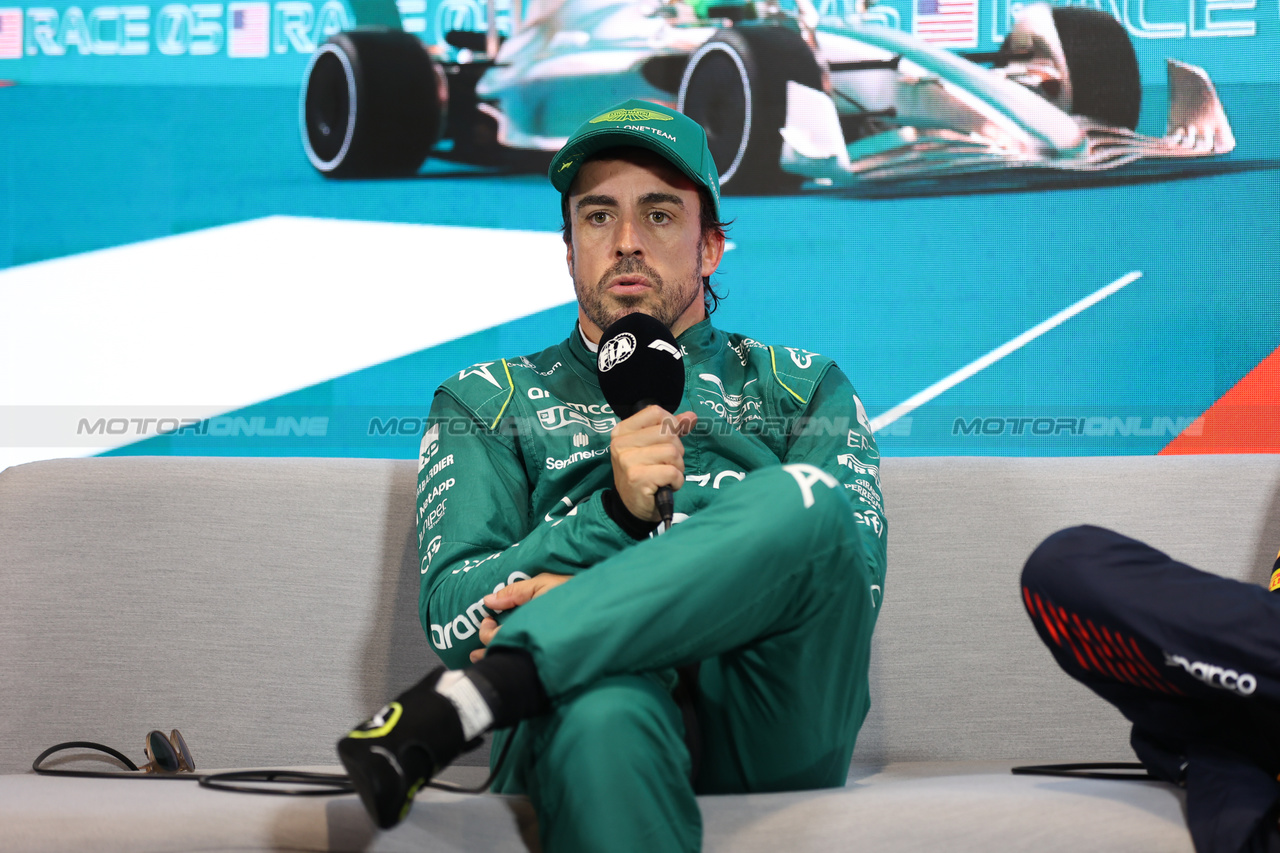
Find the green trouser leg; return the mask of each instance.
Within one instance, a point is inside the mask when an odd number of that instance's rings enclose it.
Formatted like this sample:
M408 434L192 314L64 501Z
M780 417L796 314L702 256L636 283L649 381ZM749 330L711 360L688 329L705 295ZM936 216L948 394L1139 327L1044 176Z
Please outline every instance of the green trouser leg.
M681 714L662 680L646 675L609 676L575 692L569 700L558 702L549 714L522 722L515 730L501 733L512 738L511 752L494 784L495 792L528 794L536 807L543 853L569 853L575 851L632 851L650 853L699 850L701 839L701 816L690 782L690 757L684 744Z
M583 805L575 813L605 830L621 822L644 824L691 820L697 809L687 777L674 780L669 769L643 784L671 786L675 791L623 797L606 787L592 789L573 776L583 763L597 767L595 776L630 772L608 748L580 754L575 771L549 760L556 738L572 739L577 732L557 719L603 680L701 662L697 704L704 743L699 792L769 791L842 785L856 737L869 705L867 683L871 634L876 615L871 589L884 581L861 553L850 506L842 488L806 465L757 470L697 515L662 535L618 554L507 615L493 645L529 650L556 710L546 718L524 722L517 732L499 790L529 792L543 822L559 824L559 816L543 804L575 798ZM596 840L567 841L559 825L544 830L548 852L697 850L700 842L679 841L699 832L695 821L668 845L634 842L619 833L603 844ZM619 717L609 743L637 738L635 721ZM687 767L687 751L668 737L664 740L678 765ZM538 764L536 789L530 786L528 765ZM668 706L656 716L676 714L674 702Z

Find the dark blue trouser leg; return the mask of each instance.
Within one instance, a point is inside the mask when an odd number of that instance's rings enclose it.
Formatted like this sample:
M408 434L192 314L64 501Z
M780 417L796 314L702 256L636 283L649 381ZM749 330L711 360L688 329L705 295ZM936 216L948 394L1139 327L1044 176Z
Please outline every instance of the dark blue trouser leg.
M1280 597L1260 587L1198 571L1142 543L1103 528L1084 526L1060 531L1043 542L1029 558L1022 576L1023 601L1038 633L1064 670L1118 708L1134 725L1131 741L1137 754L1155 775L1188 785L1188 822L1198 853L1211 853L1280 849L1280 833L1275 832L1280 786L1274 779L1280 770Z

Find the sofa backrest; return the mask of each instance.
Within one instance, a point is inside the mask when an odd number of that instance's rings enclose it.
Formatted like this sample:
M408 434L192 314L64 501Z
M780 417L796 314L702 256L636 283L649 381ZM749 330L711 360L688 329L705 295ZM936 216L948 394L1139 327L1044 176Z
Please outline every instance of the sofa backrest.
M413 515L416 470L412 461L121 457L50 461L8 468L0 479L0 772L21 772L47 745L72 739L103 742L138 760L146 731L179 727L203 767L334 764L336 739L438 663L417 618L418 565Z
M413 517L415 469L413 461L122 457L41 462L0 471L0 772L22 772L45 745L76 739L103 741L140 760L143 735L151 728L181 728L202 767L333 764L336 738L437 664L417 616L418 565ZM1210 571L1263 583L1280 539L1280 457L1094 458L1090 459L921 458L884 460L882 476L890 525L889 577L872 662L873 706L854 761L981 759L1100 760L1128 758L1126 725L1116 712L1058 671L1020 608L1017 573L1036 542L1065 525L1088 522L1114 527Z

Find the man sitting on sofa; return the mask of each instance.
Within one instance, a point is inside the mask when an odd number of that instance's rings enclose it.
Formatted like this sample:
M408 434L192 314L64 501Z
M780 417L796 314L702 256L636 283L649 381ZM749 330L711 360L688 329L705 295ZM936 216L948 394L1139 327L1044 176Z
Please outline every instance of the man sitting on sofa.
M340 742L338 751L370 813L383 828L404 818L419 787L492 728L500 764L494 790L530 796L546 851L692 851L701 848L701 820L694 794L804 789L844 785L856 735L867 713L870 640L883 592L887 530L879 487L878 453L864 410L848 380L830 360L802 349L773 347L713 327L707 317L718 298L709 285L725 249L717 173L701 127L668 107L632 100L583 123L552 162L550 180L561 193L567 261L579 304L579 321L566 340L530 356L484 362L461 370L437 391L421 449L418 495L422 623L449 671L437 670ZM595 352L604 328L633 311L651 314L677 336L687 381L678 415L652 405L619 422L599 389ZM654 496L662 485L675 489L675 526L661 531Z
M1260 587L1196 570L1141 542L1100 527L1082 526L1063 530L1046 539L1030 556L1022 574L1022 600L1039 634L1063 669L1116 707L1132 722L1131 745L1152 776L1187 787L1187 819L1197 853L1266 853L1280 849L1277 821L1280 803L1280 598ZM1280 587L1280 557L1271 582L1272 593Z

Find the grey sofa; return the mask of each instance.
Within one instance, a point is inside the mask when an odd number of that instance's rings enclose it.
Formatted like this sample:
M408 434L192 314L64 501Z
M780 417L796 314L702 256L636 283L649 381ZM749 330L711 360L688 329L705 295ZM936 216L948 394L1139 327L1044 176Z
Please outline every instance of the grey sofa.
M333 766L336 738L436 664L416 615L418 577L413 524L414 464L409 461L159 458L108 458L34 463L0 472L0 775L0 848L7 850L341 850L518 851L537 848L535 818L523 798L424 791L406 823L385 834L374 831L354 796L300 799L215 792L187 782L38 777L28 767L43 747L74 738L109 743L140 761L145 731L180 727L202 768ZM1021 609L1017 575L1033 546L1057 528L1087 522L1114 527L1210 571L1262 583L1280 540L1280 457L954 458L886 459L881 472L890 522L889 576L872 664L873 705L843 790L701 798L708 851L929 850L1190 851L1180 792L1164 784L1011 776L1015 763L1084 760L1133 760L1120 714L1059 672ZM482 753L449 773L461 782L483 779Z

